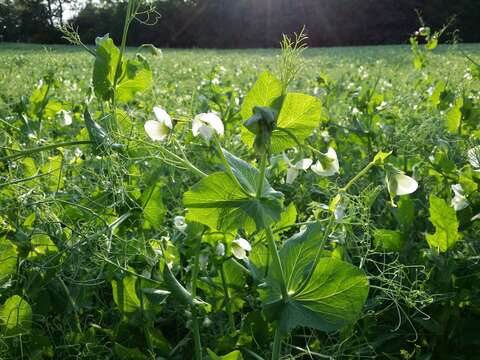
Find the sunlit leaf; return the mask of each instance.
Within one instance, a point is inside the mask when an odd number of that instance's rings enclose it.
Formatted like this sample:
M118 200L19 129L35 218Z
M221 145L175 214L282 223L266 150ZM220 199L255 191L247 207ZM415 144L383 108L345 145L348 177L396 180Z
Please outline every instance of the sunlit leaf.
M444 252L453 247L460 237L458 231L459 223L457 219L455 209L448 205L446 201L431 194L430 199L430 215L429 220L434 226L436 230L434 234L427 234L426 239L430 247L439 251Z
M7 336L14 336L24 334L28 334L30 331L32 320L32 310L30 304L20 296L14 295L6 300L4 304L0 308L0 329L2 329L0 332Z
M288 294L288 299L282 299L281 288L283 281L281 275L276 270L269 270L267 281L268 286L264 300L264 310L270 320L276 321L281 331L287 334L291 329L301 326L310 327L324 331L329 332L355 322L358 318L368 295L369 287L368 281L363 271L348 263L329 257L320 257L314 269L312 267L323 236L322 228L319 223L314 223L305 230L295 235L286 242L280 253L285 280L284 285ZM270 264L270 269L274 265Z

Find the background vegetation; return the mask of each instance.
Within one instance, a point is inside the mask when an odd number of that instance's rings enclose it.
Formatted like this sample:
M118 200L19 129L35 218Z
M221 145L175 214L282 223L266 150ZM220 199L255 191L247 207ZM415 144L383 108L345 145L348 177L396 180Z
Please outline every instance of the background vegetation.
M416 9L421 13L427 23L438 28L455 16L454 28L459 30L458 36L465 42L480 42L480 34L477 30L480 19L480 8L476 0L315 0L158 0L150 3L158 14L141 19L154 26L136 23L129 36L129 45L151 43L163 47L197 47L218 48L277 47L281 33L291 33L306 25L309 32L309 46L384 44L405 43L412 30L418 23ZM103 0L99 1L43 0L5 0L0 7L0 33L5 41L62 43L61 35L55 28L66 20L66 9L76 9L77 14L71 21L79 30L83 40L91 44L98 34L109 33L118 42L123 28L122 17L126 6L124 1Z

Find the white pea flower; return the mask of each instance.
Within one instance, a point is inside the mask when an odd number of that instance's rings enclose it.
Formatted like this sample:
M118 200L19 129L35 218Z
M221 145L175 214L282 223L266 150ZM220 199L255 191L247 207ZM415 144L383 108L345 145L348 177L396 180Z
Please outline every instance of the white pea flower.
M72 124L73 122L71 114L68 111L64 110L60 110L61 115L60 122L61 126L68 126Z
M251 251L252 249L250 243L246 240L242 238L239 238L232 241L231 248L232 253L236 258L241 260L247 258L247 251Z
M183 233L186 230L187 226L185 219L183 216L176 216L174 219L174 225L176 229Z
M192 126L192 132L195 137L199 135L206 141L209 142L215 133L219 135L223 136L224 132L224 126L222 120L214 113L203 113L198 115L193 119Z
M225 255L225 245L222 243L218 243L216 247L216 251L215 251L217 256L220 257L226 256Z
M153 108L154 115L155 113L156 120L149 120L144 124L144 128L147 134L152 140L157 141L164 141L168 136L170 132L173 127L171 118L169 114L165 110L157 106Z
M464 191L461 185L462 184L455 184L451 186L451 187L455 195L451 202L451 206L456 210L454 211L459 211L464 209L469 206L469 202L468 201L464 195Z
M472 167L478 172L480 171L480 146L477 146L473 148L469 150L468 149L467 156L468 160Z
M471 218L471 221L480 220L480 213L476 215Z
M355 106L352 110L352 115L357 115L361 114L361 111L356 107Z
M283 157L288 167L286 181L287 184L292 184L297 177L298 177L300 170L301 170L305 171L309 169L313 162L313 160L307 158L300 160L294 164L292 164L288 158L285 153L283 153Z
M330 147L325 155L323 153L323 157L313 165L311 167L312 171L314 171L317 175L322 176L332 176L339 173L339 163L337 155L335 150Z
M389 194L390 194L392 206L397 207L393 200L395 196L398 196L410 194L416 191L418 187L418 182L411 177L404 174L404 172L397 169L392 166L387 164L386 167L387 172L386 177L386 182Z

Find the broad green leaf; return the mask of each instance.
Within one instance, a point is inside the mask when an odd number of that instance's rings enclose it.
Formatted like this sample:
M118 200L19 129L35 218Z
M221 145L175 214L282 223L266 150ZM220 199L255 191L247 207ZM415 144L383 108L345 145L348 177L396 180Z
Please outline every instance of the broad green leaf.
M256 106L273 107L275 103L282 95L283 87L281 81L267 71L260 75L256 82L244 99L240 112L241 117L245 121L253 115L253 108Z
M449 249L453 247L460 237L458 231L459 223L456 216L456 213L453 207L449 206L446 201L434 195L430 195L430 215L429 219L437 231L433 234L427 234L426 239L430 247L436 249L441 252L445 252Z
M373 234L374 238L374 245L378 248L384 251L391 251L398 252L402 249L404 242L403 234L399 231L383 229L376 229Z
M291 147L296 147L299 143L303 143L306 138L311 135L314 129L318 126L320 119L322 107L321 102L316 98L309 95L298 93L290 93L285 96L279 113L275 130L272 131L270 152L277 153ZM250 132L242 134L242 139L247 145L252 146L254 141L254 134Z
M16 250L14 245L8 240L4 238L0 238L0 286L7 281L10 277L12 275L16 272L17 256Z
M139 309L141 304L139 299L136 293L136 277L130 275L120 280L115 280L111 282L114 302L116 303L122 313L130 313L134 312Z
M31 237L30 244L31 242L31 249L28 257L32 259L37 257L41 255L45 255L50 253L54 253L58 252L58 248L47 234L36 234Z
M281 260L285 277L285 285L288 295L288 299L283 299L280 291L283 280L278 272L270 270L267 279L267 290L263 299L265 312L269 320L276 321L282 333L288 333L291 329L301 326L310 327L328 332L333 331L356 321L362 309L367 297L369 288L368 281L363 271L348 263L329 257L320 257L314 269L312 269L317 251L323 237L322 228L319 222L311 225L305 230L295 235L286 242L280 253ZM270 263L270 268L274 267Z
M425 43L425 48L428 50L434 50L438 45L438 36L439 35L435 34L431 37L430 37L427 43L426 45Z
M213 229L224 230L237 230L242 227L248 232L263 228L271 223L279 220L282 209L283 195L272 188L266 179L263 184L263 190L260 200L255 197L257 187L259 180L259 171L249 164L229 153L224 151L226 157L239 184L226 173L218 172L205 177L192 187L184 196L184 205L188 209L187 220L201 223Z
M272 132L271 147L271 152L280 152L288 148L297 146L297 143L293 137L294 136L298 142L303 143L306 138L311 135L314 130L318 126L320 119L322 107L321 102L316 98L312 96L298 93L290 93L285 96L277 122L277 128Z
M145 58L138 54L136 59L130 59L124 62L121 76L119 79L116 91L117 99L122 102L128 102L134 99L136 94L150 88L152 83L152 72L148 63Z
M280 106L283 90L283 86L280 80L279 80L273 75L267 71L260 75L253 87L250 90L246 96L241 106L240 115L244 121L248 120L253 114L254 107L275 107ZM242 126L242 141L251 147L254 143L255 135L246 128Z
M461 97L456 99L453 105L447 112L446 116L446 120L447 128L450 132L455 133L457 132L461 122L462 116L463 98L462 99Z
M163 201L162 192L162 184L155 184L146 192L146 196L144 198L144 202L143 213L146 220L152 225L155 230L158 230L162 227L164 218L166 211Z
M213 351L207 348L207 352L211 360L243 360L243 357L241 352L237 350L236 350L225 355L221 356L216 355Z
M49 174L46 181L44 183L48 186L48 190L52 192L56 191L64 187L64 176L62 176L63 159L61 155L56 155L58 156L49 157L47 162L42 166L41 170L43 174Z
M96 43L97 47L93 73L93 83L95 94L102 100L107 101L111 99L113 95L113 91L115 75L119 59L120 53L119 49L114 45L113 41L108 34L103 37L96 38Z
M98 147L103 146L110 142L108 134L105 129L96 122L92 118L88 109L85 109L84 116L85 124L91 141Z
M250 232L256 229L261 229L275 221L279 220L282 209L282 197L279 193L272 190L270 194L266 194L260 199L246 195L233 179L225 173L221 172L217 172L206 177L192 187L184 196L184 205L188 209L187 220L199 222L213 229L228 231L232 231L242 228Z
M446 83L442 81L439 81L435 86L432 93L430 97L430 100L434 107L438 107L440 104L442 95L446 89Z
M15 336L23 334L28 334L30 331L32 319L32 309L28 302L18 295L14 295L6 300L3 306L0 307L0 328L5 336Z

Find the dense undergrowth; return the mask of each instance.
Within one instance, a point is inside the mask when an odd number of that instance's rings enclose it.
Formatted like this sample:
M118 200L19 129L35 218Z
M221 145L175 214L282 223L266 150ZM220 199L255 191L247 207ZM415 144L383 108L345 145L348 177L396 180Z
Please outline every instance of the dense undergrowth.
M457 45L436 48L436 35L423 30L416 36L428 46L412 44L412 50L402 47L303 50L301 37L283 41L283 50L215 51L191 50L163 52L147 47L135 50L116 47L106 35L89 54L61 46L52 50L14 45L0 46L0 111L0 359L183 359L198 358L223 359L304 358L471 359L477 356L480 314L479 249L480 211L479 84L478 47Z

